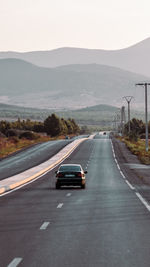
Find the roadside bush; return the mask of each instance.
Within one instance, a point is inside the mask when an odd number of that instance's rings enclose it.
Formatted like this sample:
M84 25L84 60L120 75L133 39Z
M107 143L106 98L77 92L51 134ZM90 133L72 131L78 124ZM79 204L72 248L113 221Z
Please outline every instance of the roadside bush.
M7 129L6 135L7 137L18 136L18 134L17 130L13 129L9 129L8 131Z
M6 137L1 131L0 134L0 138L2 138Z
M129 138L122 138L122 140L126 145L127 147L133 154L137 156L140 161L144 164L150 164L150 151L146 152L145 149L145 140L138 139L138 141L136 142L129 140ZM149 145L150 147L150 143L149 141Z
M148 156L140 156L138 157L141 162L142 163L148 165L150 165L150 157Z
M138 140L138 134L135 132L131 132L128 136L130 141L132 141L137 142Z
M140 139L145 139L146 137L145 133L144 133L140 135ZM150 133L149 135L149 140L150 138Z
M35 140L39 138L39 135L35 133L30 131L27 131L23 133L18 137L22 139L23 138L25 138L31 140Z

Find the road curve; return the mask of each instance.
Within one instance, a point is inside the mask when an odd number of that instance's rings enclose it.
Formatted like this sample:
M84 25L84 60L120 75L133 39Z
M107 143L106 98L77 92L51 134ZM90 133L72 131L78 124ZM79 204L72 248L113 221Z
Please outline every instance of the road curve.
M35 166L38 165L47 160L54 155L65 146L71 142L70 140L57 140L55 141L49 141L44 143L38 144L25 150L18 152L17 154L7 158L0 161L0 180L7 178L22 172Z
M139 199L134 188L131 188L122 175L116 163L113 152L111 142L108 138L98 135L94 140L87 140L78 146L76 150L65 161L65 163L78 163L82 164L83 168L88 170L87 179L87 186L85 190L78 188L63 188L59 190L55 190L55 180L54 169L40 179L6 196L0 198L0 208L1 212L0 221L1 230L0 247L0 259L1 267L9 266L50 267L115 267L149 267L150 257L149 249L150 245L150 213Z
M9 191L14 190L21 186L21 187L28 183L30 183L34 181L35 179L39 179L45 174L51 170L59 164L66 158L76 149L78 145L87 139L88 138L81 138L75 140L66 146L57 153L52 157L46 161L36 166L18 174L7 178L0 181L0 195L7 194ZM90 139L94 137L92 136L88 137L90 138Z

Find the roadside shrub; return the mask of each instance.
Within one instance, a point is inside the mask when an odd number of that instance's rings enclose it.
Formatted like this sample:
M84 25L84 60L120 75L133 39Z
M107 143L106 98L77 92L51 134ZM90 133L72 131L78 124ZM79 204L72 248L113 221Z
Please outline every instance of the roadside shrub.
M129 136L128 138L122 138L122 140L126 145L129 150L135 155L137 156L140 161L144 164L146 164L150 165L150 149L147 153L145 150L145 140L140 139L139 138L137 142L129 140ZM150 143L149 141L149 145L150 147Z
M7 137L15 136L18 136L18 134L16 130L14 129L9 129L9 131L8 129L6 133Z
M150 165L150 157L148 156L139 156L139 161L140 159L141 163L148 165Z
M0 138L2 138L6 137L1 131L0 134Z
M131 132L128 136L130 141L132 141L137 142L138 140L138 134L135 132Z
M27 131L23 133L19 136L21 139L24 138L31 140L35 140L39 138L39 135L35 133L30 131Z
M140 139L145 139L146 137L145 133L144 133L140 135ZM149 135L149 140L150 138L150 133Z

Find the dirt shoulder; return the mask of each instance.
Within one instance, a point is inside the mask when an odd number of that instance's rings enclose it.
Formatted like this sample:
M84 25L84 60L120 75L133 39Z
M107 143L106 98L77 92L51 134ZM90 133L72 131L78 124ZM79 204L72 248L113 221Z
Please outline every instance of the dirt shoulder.
M142 164L141 163L136 156L131 153L124 143L117 139L113 137L112 140L116 156L117 159L119 164L122 171L126 177L132 184L138 185L147 184L145 185L150 185L150 165L146 165Z

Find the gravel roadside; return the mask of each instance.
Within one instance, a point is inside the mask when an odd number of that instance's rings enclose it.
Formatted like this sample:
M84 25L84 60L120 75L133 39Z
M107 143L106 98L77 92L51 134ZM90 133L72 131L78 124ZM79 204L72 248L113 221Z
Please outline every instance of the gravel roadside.
M136 156L131 153L124 143L117 139L113 137L112 140L116 157L121 169L125 176L132 184L136 186L145 185L149 185L150 187L150 165L146 165L142 164L141 163Z

